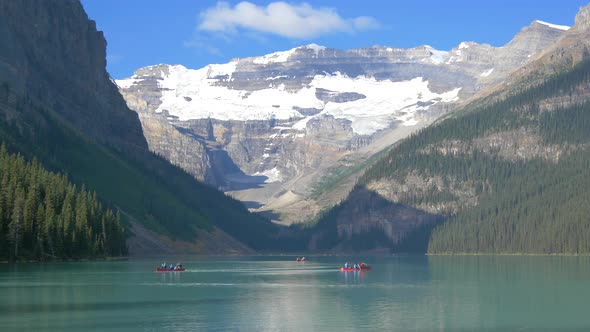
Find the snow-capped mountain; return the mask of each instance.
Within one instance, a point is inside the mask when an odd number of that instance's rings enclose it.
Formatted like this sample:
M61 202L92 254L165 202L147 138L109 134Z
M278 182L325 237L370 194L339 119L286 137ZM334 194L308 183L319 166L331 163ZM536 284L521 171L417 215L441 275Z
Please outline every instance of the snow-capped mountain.
M274 77L263 77L267 86L256 89L236 89L233 83L239 78L233 77L239 61L224 65L211 65L198 70L188 69L180 65L151 67L152 71L160 71L158 85L161 90L160 104L155 113L166 113L180 121L210 118L220 120L248 121L253 120L282 120L297 119L290 128L304 132L308 120L326 115L331 115L338 119L346 119L351 121L351 126L355 134L369 135L386 128L396 120L404 125L414 125L416 121L415 116L418 111L428 109L432 104L457 101L461 86L439 93L430 90L428 81L422 77L399 81L388 79L379 80L372 76L361 75L354 77L338 72L311 75L306 73L306 82L302 82L298 87L290 86L297 75L281 75ZM140 75L129 79L117 81L121 88L128 89L142 79ZM254 58L253 63L261 59L268 65L270 60L263 58ZM307 49L306 45L298 49Z
M305 219L300 208L304 201L310 216L324 204L346 194L346 189L320 204L308 201L311 194L321 192L334 175L361 163L364 159L452 110L454 104L476 93L484 87L500 82L514 70L534 59L560 38L567 28L535 20L507 44L499 48L467 41L449 51L440 51L426 45L410 49L375 46L363 49L339 50L312 44L262 56L233 60L226 64L212 64L200 69L189 69L179 65L157 65L139 69L132 77L116 81L129 106L138 112L150 148L201 179L227 190L254 208L279 212L273 219L291 221Z

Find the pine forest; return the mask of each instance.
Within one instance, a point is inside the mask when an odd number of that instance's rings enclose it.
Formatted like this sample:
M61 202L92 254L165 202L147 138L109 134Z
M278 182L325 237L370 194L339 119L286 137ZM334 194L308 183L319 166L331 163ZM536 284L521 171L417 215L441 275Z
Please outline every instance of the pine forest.
M80 188L68 181L67 176L54 173L45 169L35 160L28 162L20 155L9 154L4 145L0 151L0 237L0 260L57 260L108 257L126 255L125 230L121 223L120 213L104 206L98 199L96 193L86 190L84 186Z

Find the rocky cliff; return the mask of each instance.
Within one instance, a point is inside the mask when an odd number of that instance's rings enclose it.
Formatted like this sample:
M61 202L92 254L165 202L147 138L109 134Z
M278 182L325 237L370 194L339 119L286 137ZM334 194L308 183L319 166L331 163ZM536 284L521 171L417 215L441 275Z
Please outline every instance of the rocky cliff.
M34 98L51 107L68 121L93 139L119 147L147 148L147 144L136 113L129 111L105 70L106 64L106 42L102 33L97 31L94 21L89 20L79 1L69 0L57 0L41 1L29 0L19 1L1 0L0 5L1 17L0 32L4 45L11 45L0 50L0 78L21 94Z

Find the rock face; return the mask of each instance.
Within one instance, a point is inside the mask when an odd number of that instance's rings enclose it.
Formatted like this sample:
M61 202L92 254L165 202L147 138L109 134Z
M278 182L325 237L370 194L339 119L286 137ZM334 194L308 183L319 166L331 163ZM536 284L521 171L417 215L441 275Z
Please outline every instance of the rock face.
M206 182L215 183L215 179L211 177L211 167L209 155L206 150L206 146L198 136L183 133L181 128L176 127L169 122L174 118L164 114L154 112L160 104L158 89L154 87L155 79L147 80L138 85L136 93L132 94L122 91L122 94L126 101L128 106L137 112L140 120L143 132L151 134L145 136L151 150L159 154L176 165L185 170L196 178Z
M468 72L470 76L477 78L474 93L488 86L492 86L505 80L511 73L534 60L555 44L565 33L570 28L565 26L559 26L540 21L535 21L530 25L522 29L511 41L502 47L496 48L486 44L480 44L472 42L466 42L462 43L451 51L446 63L459 71Z
M575 19L575 23L573 31L577 32L579 31L581 32L586 31L590 29L590 6L581 7Z
M89 20L79 1L69 0L54 0L44 1L26 0L20 1L0 0L0 34L4 44L12 46L0 48L0 79L18 91L51 106L62 116L93 139L121 148L128 147L147 148L147 143L143 136L137 114L128 110L116 88L112 83L106 71L106 42L102 33L97 31L94 21ZM34 24L22 24L30 21Z
M539 54L537 61L532 61L519 68L512 77L489 93L494 93L497 91L506 91L508 86L519 88L523 88L537 84L547 76L552 75L571 68L578 63L586 59L590 56L590 5L581 8L576 16L574 25L554 43L552 44ZM524 76L527 80L521 80Z
M304 221L323 208L343 198L352 185L367 157L430 123L453 109L454 105L484 88L502 81L514 70L534 59L561 38L567 28L536 21L518 33L512 41L500 48L466 41L447 53L425 46L408 49L376 46L362 49L338 50L312 44L259 57L236 59L226 64L210 65L196 71L179 66L160 65L138 69L134 77L116 81L129 106L138 112L150 149L164 156L198 178L218 187L245 202L255 211L267 211L273 220L287 223ZM325 194L338 187L338 193ZM304 206L308 213L299 213Z

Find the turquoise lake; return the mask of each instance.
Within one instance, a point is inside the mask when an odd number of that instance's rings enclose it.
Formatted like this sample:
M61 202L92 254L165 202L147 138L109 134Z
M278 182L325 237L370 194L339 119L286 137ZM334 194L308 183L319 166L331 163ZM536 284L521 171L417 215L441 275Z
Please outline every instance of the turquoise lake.
M309 257L306 263L297 263L294 256L252 257L167 257L182 262L188 271L173 273L154 273L163 258L132 260L89 262L0 264L0 331L300 331L590 331L590 257L480 256ZM339 272L338 267L346 260L351 263L364 261L374 267L370 272Z

